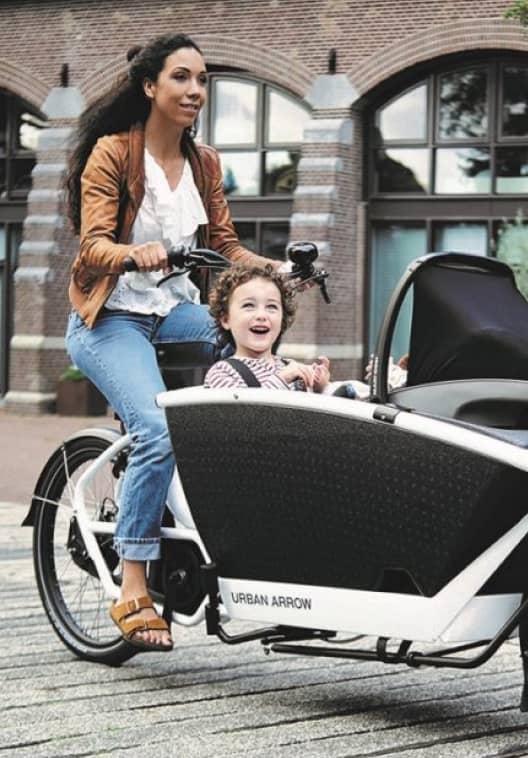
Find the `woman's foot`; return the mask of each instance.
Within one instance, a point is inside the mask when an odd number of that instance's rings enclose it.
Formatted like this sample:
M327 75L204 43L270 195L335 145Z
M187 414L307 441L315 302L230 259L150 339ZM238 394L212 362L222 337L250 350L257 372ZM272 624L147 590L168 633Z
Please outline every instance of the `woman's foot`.
M118 602L113 604L110 609L110 616L121 632L125 640L136 646L146 650L169 651L174 647L166 621L158 615L153 606L152 601L148 595L130 598L123 598Z
M173 644L169 629L166 623L157 613L148 592L146 580L145 562L124 559L122 567L121 599L110 608L110 615L121 631L125 639L136 646L151 650L172 650Z

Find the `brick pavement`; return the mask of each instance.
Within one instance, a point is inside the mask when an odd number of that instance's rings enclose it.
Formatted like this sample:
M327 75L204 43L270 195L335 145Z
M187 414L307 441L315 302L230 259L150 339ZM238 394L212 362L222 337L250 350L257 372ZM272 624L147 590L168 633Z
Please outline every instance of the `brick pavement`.
M174 628L176 647L174 653L138 655L117 670L77 660L56 638L44 614L34 581L31 547L32 530L19 527L38 472L56 445L68 434L92 424L115 424L111 419L12 416L0 411L0 573L1 632L0 667L3 689L0 719L0 754L22 758L113 755L124 758L158 750L160 754L182 758L298 758L367 758L513 758L528 755L528 716L517 711L522 676L516 641L509 642L487 665L473 671L421 670L385 666L371 662L337 661L277 655L264 656L258 642L232 648L206 636L202 625L190 629ZM240 625L232 624L230 632L240 631Z

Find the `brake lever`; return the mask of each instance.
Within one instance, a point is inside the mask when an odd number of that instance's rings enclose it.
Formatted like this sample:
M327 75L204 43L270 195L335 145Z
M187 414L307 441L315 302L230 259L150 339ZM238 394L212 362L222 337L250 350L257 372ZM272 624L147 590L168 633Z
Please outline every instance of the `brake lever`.
M190 269L201 266L207 267L209 269L218 269L222 270L226 268L226 264L222 260L215 261L211 261L211 259L204 255L201 255L197 253L190 253L190 257L183 263L183 268Z
M312 282L318 285L322 296L324 300L329 305L331 302L326 285L326 280L330 274L323 269L316 269L311 265L309 269L298 268L294 267L290 273L289 271L288 278L294 280L290 288L294 290L303 285ZM294 283L296 279L298 283Z
M329 296L326 284L326 278L328 277L328 273L322 270L321 274L321 278L317 281L317 285L318 284L325 303L330 304L331 300Z

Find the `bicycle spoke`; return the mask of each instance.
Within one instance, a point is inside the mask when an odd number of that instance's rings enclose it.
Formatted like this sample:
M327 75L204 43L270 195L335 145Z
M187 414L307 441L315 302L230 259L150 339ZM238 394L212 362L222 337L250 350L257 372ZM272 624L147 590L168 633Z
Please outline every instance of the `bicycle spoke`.
M73 498L74 488L71 479L69 468L68 460L65 445L62 449L64 468L66 475L66 485L71 502L73 502Z

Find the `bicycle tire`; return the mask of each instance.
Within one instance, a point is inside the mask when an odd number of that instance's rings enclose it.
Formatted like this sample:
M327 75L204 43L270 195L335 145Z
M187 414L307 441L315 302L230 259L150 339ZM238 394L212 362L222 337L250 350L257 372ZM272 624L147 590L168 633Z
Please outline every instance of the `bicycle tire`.
M38 590L47 616L54 630L65 646L81 659L118 667L139 651L122 638L108 615L109 601L88 555L83 550L84 546L71 505L71 493L73 484L84 468L104 451L110 444L108 436L91 430L86 436L80 435L65 442L50 458L40 478L36 495L39 503L33 535L33 548L34 566ZM108 463L93 484L93 501L88 504L91 518L109 521L108 513L116 514L115 493L118 476L112 463ZM105 559L119 582L117 554L113 551L111 535L102 535L98 538Z

